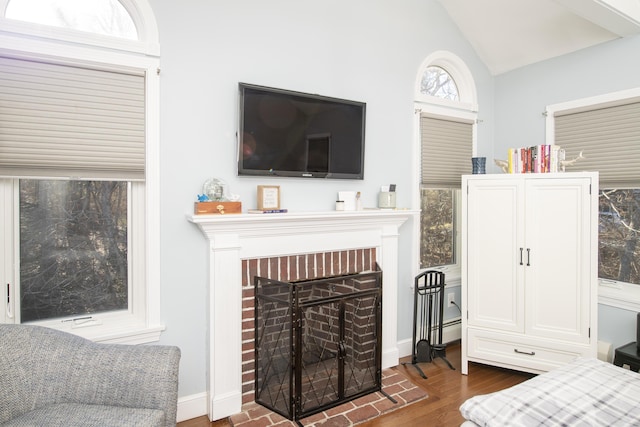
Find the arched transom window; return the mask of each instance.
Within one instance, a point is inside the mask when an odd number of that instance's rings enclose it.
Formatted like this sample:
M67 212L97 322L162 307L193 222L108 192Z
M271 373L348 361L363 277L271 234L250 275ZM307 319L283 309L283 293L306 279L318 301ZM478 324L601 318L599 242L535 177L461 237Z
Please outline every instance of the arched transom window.
M133 40L137 40L138 36L136 28L132 19L128 12L118 0L10 0L5 13L6 18L39 24L71 29Z
M447 99L453 101L459 101L459 95L456 83L452 76L444 69L438 66L428 66L422 76L420 88L421 94L433 96L438 98Z

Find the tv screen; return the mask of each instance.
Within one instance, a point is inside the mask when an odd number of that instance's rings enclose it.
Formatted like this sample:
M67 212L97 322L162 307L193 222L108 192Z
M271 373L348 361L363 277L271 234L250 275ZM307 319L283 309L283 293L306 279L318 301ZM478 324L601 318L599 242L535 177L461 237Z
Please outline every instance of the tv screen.
M364 179L364 147L366 103L240 83L239 88L239 113L240 123L238 135L238 175L260 175L294 177L355 179Z

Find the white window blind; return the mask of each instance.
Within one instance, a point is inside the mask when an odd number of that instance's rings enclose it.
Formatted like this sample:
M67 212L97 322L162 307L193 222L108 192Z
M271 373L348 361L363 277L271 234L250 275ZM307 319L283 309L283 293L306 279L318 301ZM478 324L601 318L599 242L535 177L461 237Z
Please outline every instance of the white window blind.
M599 172L600 188L640 188L640 103L636 98L635 102L630 102L620 105L601 107L594 107L586 111L564 113L560 111L554 114L555 143L566 150L566 159L576 158L582 150L584 157L566 170L586 170Z
M421 116L421 145L422 185L434 188L461 188L461 175L470 174L472 170L471 164L472 150L472 122L448 120L426 116Z
M0 176L11 177L66 177L80 179L145 180L145 75L140 75L0 57Z

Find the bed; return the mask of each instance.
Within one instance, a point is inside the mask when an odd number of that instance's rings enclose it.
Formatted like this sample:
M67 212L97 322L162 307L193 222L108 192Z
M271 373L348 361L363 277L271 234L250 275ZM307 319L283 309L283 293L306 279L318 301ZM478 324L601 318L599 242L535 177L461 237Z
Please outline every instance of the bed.
M464 427L477 426L489 427L496 426L617 426L640 426L640 374L613 365L594 358L580 358L571 363L540 375L502 391L472 397L461 404L460 411L465 420Z

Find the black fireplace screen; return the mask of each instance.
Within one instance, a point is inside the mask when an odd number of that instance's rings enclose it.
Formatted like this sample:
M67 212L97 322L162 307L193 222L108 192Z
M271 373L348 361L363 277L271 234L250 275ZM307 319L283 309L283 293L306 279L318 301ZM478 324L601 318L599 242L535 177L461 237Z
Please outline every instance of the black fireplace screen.
M256 276L254 280L255 288L255 361L256 367L254 401L292 420L297 420L361 396L381 389L381 351L382 271L377 270L355 274L289 283Z

